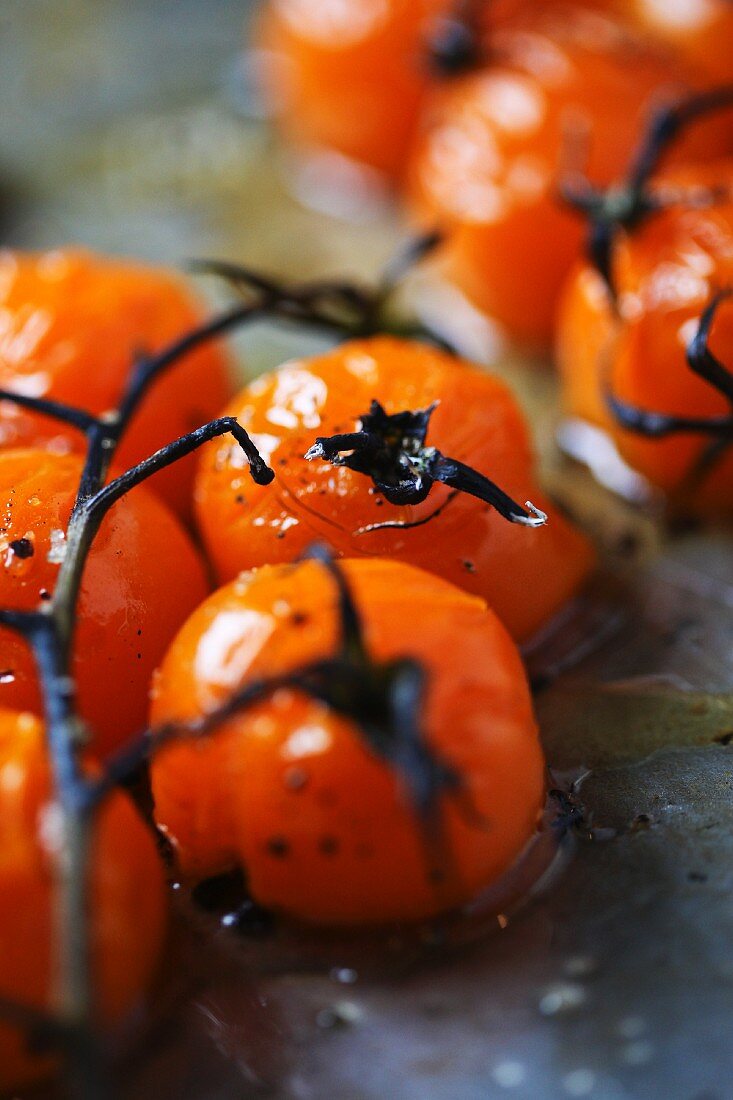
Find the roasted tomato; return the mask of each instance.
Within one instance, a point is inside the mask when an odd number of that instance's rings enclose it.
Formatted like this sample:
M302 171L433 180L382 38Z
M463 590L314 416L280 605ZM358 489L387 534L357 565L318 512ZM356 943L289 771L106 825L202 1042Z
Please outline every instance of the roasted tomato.
M260 44L270 59L264 71L265 90L272 99L279 123L287 138L306 150L331 150L394 179L401 175L421 102L431 77L426 48L433 18L451 7L448 0L274 0L266 8L260 26Z
M684 85L699 86L698 74L690 74L610 19L575 8L565 12L559 3L493 33L490 63L443 86L428 103L411 171L412 208L417 222L443 231L446 238L439 264L442 273L513 340L541 349L551 343L558 297L565 275L581 251L582 227L558 196L558 184L567 150L582 139L587 149L587 174L597 184L607 186L621 175L636 144L639 122L657 101L681 94ZM733 112L701 122L670 155L703 159L732 146Z
M54 886L51 776L41 721L30 714L0 709L0 898L3 902L0 923L0 998L32 1009L53 1011L54 947ZM120 1020L140 999L153 974L163 941L166 908L164 879L154 838L125 794L116 792L96 811L91 862L91 951L97 1010L108 1026ZM0 1092L21 1089L51 1072L54 1060L31 1050L25 1035L0 1021Z
M733 183L733 162L727 160L670 171L658 185L659 190L711 196L710 202L674 205L658 212L631 232L620 234L611 259L616 305L601 275L589 264L580 265L569 279L560 310L557 357L562 374L566 412L610 431L629 463L667 493L694 489L688 504L703 512L733 509L733 453L723 448L695 485L694 468L714 438L702 431L663 432L655 438L630 429L610 408L611 399L661 417L718 418L730 414L730 398L688 363L687 351L704 310L715 292L733 284L733 200L724 193ZM710 349L724 365L733 366L733 307L722 301L710 331Z
M172 843L183 873L193 880L241 864L254 900L294 917L319 924L352 924L421 919L462 904L503 873L534 833L543 799L543 760L524 671L513 641L484 602L425 572L392 560L353 560L342 563L363 627L367 666L356 678L339 662L322 670L321 681L339 710L296 686L279 688L202 740L172 744L155 756L152 767L156 817ZM259 678L301 673L309 663L327 661L340 648L341 624L334 580L319 562L256 569L216 592L192 615L171 646L154 685L153 720L163 722L208 714L242 685ZM382 690L407 662L417 662L425 685L413 721L403 715L389 720L397 698ZM410 783L419 749L437 778L432 818L412 802Z
M145 725L149 679L178 626L208 592L204 568L186 532L165 506L142 487L115 505L103 523L87 562L79 602L74 664L80 711L94 735L94 749L100 756ZM65 550L65 533L81 472L82 458L75 455L55 455L42 450L0 450L0 606L31 611L50 599ZM0 706L40 712L42 705L33 660L26 642L6 628L0 631Z
M30 396L51 398L99 414L113 408L119 399L136 354L157 351L201 321L202 311L184 283L171 272L77 250L59 250L40 254L0 252L0 388ZM121 466L133 465L168 442L207 421L226 400L230 389L225 360L217 347L205 347L192 352L156 382L143 406L133 419L116 459ZM45 416L22 409L10 402L0 402L0 447L42 446L56 453L82 450L82 435ZM189 458L156 475L151 484L181 515L189 515L194 460Z
M387 556L423 567L486 599L518 640L529 637L573 594L591 569L593 555L584 538L570 527L537 490L531 450L523 417L505 385L483 371L424 344L383 337L347 343L322 356L291 363L254 381L233 401L230 410L248 430L277 475L268 488L250 486L237 451L227 443L210 445L204 452L195 495L199 522L206 546L222 582L235 577L240 570L271 562L292 561L314 540L326 541L342 556ZM386 410L386 422L373 428L389 453L375 456L374 471L398 482L403 471L429 467L434 448L488 476L519 502L529 499L550 514L548 526L535 530L508 522L486 502L439 483L418 503L393 504L369 474L322 458L306 461L305 455L318 437L353 432L361 417L367 424L374 399Z

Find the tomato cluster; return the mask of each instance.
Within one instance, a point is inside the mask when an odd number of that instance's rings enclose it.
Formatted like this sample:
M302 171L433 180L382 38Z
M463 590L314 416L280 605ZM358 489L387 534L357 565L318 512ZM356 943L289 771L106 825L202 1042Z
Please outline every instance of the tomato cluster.
M733 14L726 0L706 0L686 8L637 0L551 0L498 3L404 0L373 3L271 0L265 21L270 85L275 85L276 115L287 137L301 146L329 148L398 179L415 223L444 233L438 269L511 339L544 350L552 343L558 298L564 278L581 250L582 226L557 198L561 164L582 148L592 180L605 186L615 181L632 152L638 125L655 103L731 79L730 44L733 39ZM708 158L733 150L733 115L706 122L673 152L673 158ZM397 78L385 57L400 67Z

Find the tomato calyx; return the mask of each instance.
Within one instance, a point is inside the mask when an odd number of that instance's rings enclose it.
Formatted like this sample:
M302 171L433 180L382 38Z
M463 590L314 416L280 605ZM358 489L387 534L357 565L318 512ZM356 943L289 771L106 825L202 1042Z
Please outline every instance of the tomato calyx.
M399 506L419 504L427 498L435 482L441 482L456 490L478 498L491 506L510 522L530 527L543 526L547 520L547 515L528 501L524 508L506 494L501 488L482 474L458 460L446 457L437 448L425 445L430 419L438 403L414 412L409 410L389 414L376 399L371 402L370 411L359 418L357 431L318 438L304 456L309 460L320 459L337 466L343 466L369 477L376 488L389 503Z
M730 405L729 415L698 418L647 411L619 398L609 391L606 395L606 403L621 427L651 439L660 439L676 434L696 434L708 441L689 473L684 489L693 490L719 462L733 443L733 370L722 363L710 349L710 332L713 322L722 303L733 296L733 288L726 288L715 295L701 315L697 328L687 347L686 357L689 368L726 398Z
M614 307L618 296L613 271L613 261L616 242L622 232L631 232L654 213L674 205L698 206L709 205L730 195L730 188L675 188L653 185L653 178L664 156L672 145L690 125L711 113L731 107L733 103L733 85L728 85L675 102L665 104L653 110L624 180L605 189L596 186L580 171L566 172L559 186L560 197L588 220L587 249L588 258L604 280Z

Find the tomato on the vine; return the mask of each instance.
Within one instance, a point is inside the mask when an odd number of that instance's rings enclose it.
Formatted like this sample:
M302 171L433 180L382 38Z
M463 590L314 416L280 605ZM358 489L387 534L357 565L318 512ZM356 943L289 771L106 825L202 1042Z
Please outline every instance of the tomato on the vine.
M393 560L345 560L340 568L352 590L376 684L360 722L361 688L336 667L326 675L343 696L338 712L297 686L282 686L196 741L169 744L152 759L152 780L156 819L170 840L183 875L194 881L241 864L254 900L293 917L326 925L418 920L463 904L504 872L534 834L543 802L543 759L522 662L508 634L484 602L427 573ZM338 650L342 627L334 578L316 561L261 567L215 592L188 620L169 649L154 686L152 718L158 724L209 714L245 683L301 671L309 662L327 660ZM389 726L390 710L377 687L404 660L416 661L425 674L425 695L415 720L425 734L422 742L406 717ZM454 780L435 792L435 816L424 821L401 768L421 746ZM353 717L347 708L355 691Z
M445 234L445 242L437 258L441 272L510 338L528 346L545 349L552 340L559 292L568 270L581 253L583 227L558 196L563 166L574 146L587 154L587 175L595 184L607 186L620 178L634 150L640 123L653 104L671 99L705 81L613 20L574 7L565 13L562 5L550 5L493 33L488 63L438 88L428 103L410 174L413 213L417 222ZM733 144L733 124L730 113L705 120L692 129L669 155L679 160L714 157Z

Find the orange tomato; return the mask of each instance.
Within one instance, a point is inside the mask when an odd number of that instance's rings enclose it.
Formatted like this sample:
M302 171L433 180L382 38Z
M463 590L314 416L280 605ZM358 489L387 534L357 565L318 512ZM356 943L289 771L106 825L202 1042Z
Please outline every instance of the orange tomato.
M264 74L265 88L274 102L277 120L287 139L306 149L329 149L396 179L401 175L421 102L430 79L427 51L427 39L432 18L450 8L450 0L273 0L265 9L260 30L260 44L270 58Z
M540 349L551 343L559 292L570 267L581 254L583 225L557 195L564 149L573 130L588 136L588 178L603 186L618 180L625 169L651 103L700 83L698 77L613 21L598 14L556 4L494 32L491 63L444 86L428 102L410 173L413 215L420 224L442 230L446 238L439 260L440 270L513 340ZM712 157L733 143L732 112L697 124L673 152L675 158Z
M462 904L505 871L535 831L543 799L543 762L522 661L505 630L484 602L425 572L388 560L349 560L342 565L361 617L368 652L378 663L411 657L427 672L427 691L421 718L428 747L460 777L460 788L438 796L443 859L433 863L417 816L397 772L361 732L357 722L294 689L282 688L249 711L229 720L207 739L168 745L152 761L156 819L172 842L183 873L195 879L241 864L254 900L298 919L329 925L418 920ZM333 654L340 634L334 580L319 563L309 561L293 566L265 566L216 591L188 620L171 646L154 685L152 716L157 723L209 713L239 686L259 677L282 674Z
M167 271L77 250L57 250L40 254L0 251L0 387L30 396L51 398L99 414L113 408L119 399L136 353L157 351L202 321L202 311L183 281ZM133 465L166 443L211 419L230 391L225 358L217 347L207 346L184 357L153 385L149 396L132 421L116 458L120 467ZM82 435L50 418L24 411L9 402L0 402L0 447L42 446L56 453L82 450ZM194 460L189 458L157 474L150 484L183 516L189 515Z
M54 948L54 876L50 818L52 794L49 765L41 721L29 714L0 709L0 916L0 997L40 1010L53 1010ZM94 826L90 876L93 903L90 910L92 963L98 1012L107 1026L120 1020L139 1001L154 972L164 937L166 904L163 873L153 837L126 795L115 791L99 809ZM21 1089L53 1072L53 1059L30 1052L23 1033L0 1021L0 1092Z
M215 443L204 448L196 490L196 507L203 540L221 581L230 580L241 570L271 562L293 561L313 540L327 541L339 555L349 557L391 557L426 569L487 600L517 640L529 637L574 594L592 567L593 555L587 543L538 492L525 422L508 389L494 377L443 352L415 342L379 337L345 344L321 356L290 363L252 382L233 402L228 410L241 421L276 474L268 487L249 485L237 452L226 443ZM391 413L425 408L437 401L426 443L484 473L520 502L529 499L551 515L547 527L535 530L511 524L480 500L436 484L423 503L397 506L386 501L364 474L320 460L309 462L303 457L317 436L352 431L375 397Z
M92 731L96 753L104 754L145 725L149 680L176 629L209 590L202 563L181 524L154 495L139 487L115 505L105 519L88 558L80 595L73 671L77 681L79 710ZM0 450L0 607L33 610L50 597L56 581L66 528L81 472L82 459L75 455L60 456L37 450ZM0 707L41 712L41 700L33 659L25 641L6 628L0 631Z
M733 284L733 200L721 199L703 207L676 205L652 216L632 233L620 235L612 262L618 297L618 318L614 317L607 291L598 273L583 264L571 276L564 294L558 329L557 359L561 371L566 412L609 430L628 462L668 494L680 489L707 441L694 433L650 440L620 427L607 407L606 392L649 412L690 417L725 416L731 409L725 397L688 367L685 352L700 316L716 290ZM695 492L693 506L704 513L733 508L733 455L729 451L712 469ZM666 172L664 184L681 189L713 189L733 183L733 161L727 160ZM733 365L733 309L723 302L711 332L711 349L724 364Z

